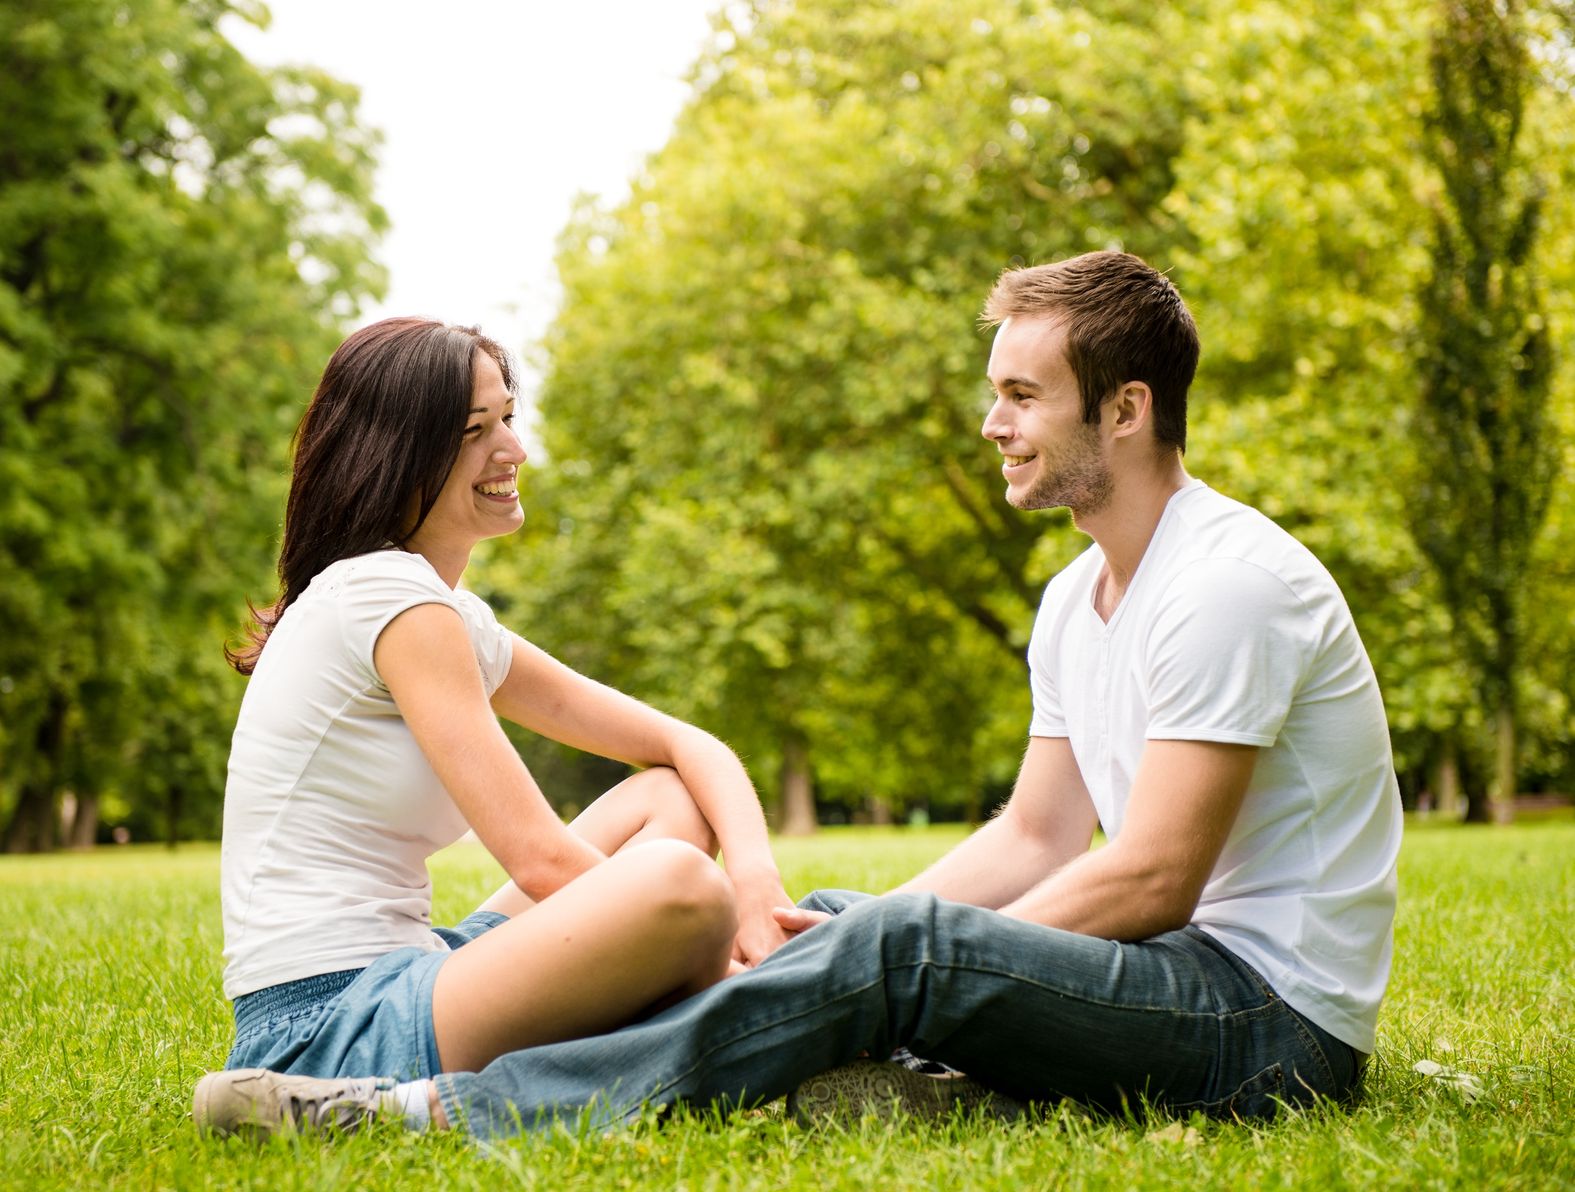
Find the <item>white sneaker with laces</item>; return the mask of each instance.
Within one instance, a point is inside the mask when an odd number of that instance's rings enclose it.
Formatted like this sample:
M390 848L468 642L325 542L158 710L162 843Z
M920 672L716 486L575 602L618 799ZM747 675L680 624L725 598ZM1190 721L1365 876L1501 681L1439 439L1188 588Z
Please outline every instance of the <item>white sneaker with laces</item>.
M193 1118L201 1132L220 1136L247 1134L258 1136L327 1130L352 1131L384 1113L398 1119L401 1109L391 1094L396 1082L391 1078L328 1079L285 1075L262 1069L240 1069L208 1073L196 1086L193 1102Z

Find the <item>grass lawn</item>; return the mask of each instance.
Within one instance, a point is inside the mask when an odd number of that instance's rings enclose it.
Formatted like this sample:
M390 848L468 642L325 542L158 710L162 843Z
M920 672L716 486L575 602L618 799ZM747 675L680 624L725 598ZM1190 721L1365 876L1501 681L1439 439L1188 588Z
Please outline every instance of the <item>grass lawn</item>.
M389 1126L347 1138L215 1143L199 1139L187 1116L194 1082L225 1058L231 1023L220 990L217 848L126 848L87 855L0 860L0 1188L253 1188L792 1188L828 1192L839 1188L1416 1187L1575 1189L1575 822L1507 828L1410 827L1403 857L1395 968L1365 1102L1353 1112L1317 1111L1267 1125L1102 1121L1054 1107L1033 1124L1004 1125L965 1120L929 1127L865 1122L847 1129L803 1131L774 1108L719 1121L702 1114L608 1138L549 1135L485 1150L457 1136L411 1136ZM826 885L884 889L944 850L959 831L832 829L809 841L780 841L778 851L790 893ZM495 864L475 846L459 846L434 861L438 919L455 922L499 879ZM1471 1099L1454 1082L1414 1070L1422 1060L1476 1077L1481 1093Z

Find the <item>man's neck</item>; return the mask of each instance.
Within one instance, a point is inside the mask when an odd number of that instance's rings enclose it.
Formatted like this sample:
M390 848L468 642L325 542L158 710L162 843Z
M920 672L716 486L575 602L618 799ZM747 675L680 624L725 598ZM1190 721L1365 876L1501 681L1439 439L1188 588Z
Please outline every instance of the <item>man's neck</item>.
M1106 564L1097 582L1094 595L1095 611L1107 621L1117 608L1139 566L1170 499L1190 481L1179 454L1171 454L1153 466L1117 475L1109 500L1096 513L1086 514L1073 510L1074 524L1098 543Z

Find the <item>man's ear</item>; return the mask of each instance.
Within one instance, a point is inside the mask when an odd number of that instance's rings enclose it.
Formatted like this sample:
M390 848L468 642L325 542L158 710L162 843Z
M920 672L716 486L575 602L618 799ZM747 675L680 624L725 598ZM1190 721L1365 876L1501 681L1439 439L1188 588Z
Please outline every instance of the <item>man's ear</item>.
M1107 402L1107 420L1114 437L1119 438L1130 436L1148 426L1152 411L1153 395L1147 383L1134 381L1121 384L1115 396Z

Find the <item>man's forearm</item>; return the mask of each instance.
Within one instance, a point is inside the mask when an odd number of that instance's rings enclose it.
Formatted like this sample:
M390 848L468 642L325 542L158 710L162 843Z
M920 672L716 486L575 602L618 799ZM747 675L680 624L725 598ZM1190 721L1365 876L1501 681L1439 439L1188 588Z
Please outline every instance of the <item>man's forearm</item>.
M1130 852L1111 845L1071 861L1000 909L1006 915L1056 928L1118 941L1136 941L1187 925L1196 906L1197 892L1179 887L1175 872L1152 865Z
M1226 841L1249 784L1258 752L1255 747L1206 741L1158 740L1149 742L1138 770L1123 825L1107 847L1071 862L1002 909L1006 914L1048 926L1121 941L1144 939L1188 924Z
M1044 877L1087 848L1086 841L1080 849L1067 842L1044 841L1020 832L1004 815L985 825L931 866L897 888L899 892L931 892L950 900L996 909L1024 896Z

